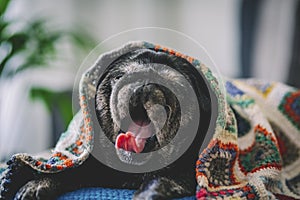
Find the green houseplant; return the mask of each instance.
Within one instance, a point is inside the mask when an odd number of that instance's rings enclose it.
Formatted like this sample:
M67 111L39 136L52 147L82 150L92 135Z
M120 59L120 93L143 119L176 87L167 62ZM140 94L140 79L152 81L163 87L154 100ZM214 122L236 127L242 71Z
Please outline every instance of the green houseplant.
M33 20L25 24L18 29L12 31L11 27L18 22L6 19L6 14L11 0L1 0L0 7L0 80L10 79L27 70L32 70L43 67L49 67L49 62L56 59L58 53L57 44L63 39L67 38L70 42L75 50L76 54L84 55L92 49L95 45L95 40L89 35L78 28L74 30L52 30L47 27L46 20L42 19ZM64 127L64 129L72 118L72 105L70 91L55 91L48 88L36 86L30 89L30 95L31 100L41 100L51 115L54 109L59 113L61 119ZM16 66L14 60L18 58L18 63Z

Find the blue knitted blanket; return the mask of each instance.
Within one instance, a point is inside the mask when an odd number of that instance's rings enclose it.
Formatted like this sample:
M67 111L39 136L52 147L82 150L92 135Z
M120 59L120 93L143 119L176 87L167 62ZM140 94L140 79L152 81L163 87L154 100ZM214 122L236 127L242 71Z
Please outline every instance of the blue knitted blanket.
M198 60L180 53L168 48L146 42L137 42L129 43L100 57L97 64L106 59L112 59L133 49L151 49L168 53L185 59L193 65L198 71L202 73L214 92L218 102L218 113L214 135L205 149L199 153L198 159L195 165L197 185L197 191L195 195L197 199L273 199L277 198L300 199L300 91L294 88L281 83L250 79L244 80L234 80L217 77L211 72L209 68ZM75 168L81 165L87 158L93 147L94 132L90 116L90 108L87 100L94 91L90 90L89 74L85 74L81 82L79 93L80 98L81 114L71 122L70 127L61 137L50 158L40 158L25 154L16 154L7 165L0 165L1 182L0 189L0 196L5 193L10 174L10 166L17 162L21 163L40 173L58 173L69 168ZM77 191L64 195L59 199L99 199L103 198L120 199L130 199L134 191L128 190L121 190L99 189L90 188ZM97 73L96 69L90 72ZM73 125L79 122L80 126Z

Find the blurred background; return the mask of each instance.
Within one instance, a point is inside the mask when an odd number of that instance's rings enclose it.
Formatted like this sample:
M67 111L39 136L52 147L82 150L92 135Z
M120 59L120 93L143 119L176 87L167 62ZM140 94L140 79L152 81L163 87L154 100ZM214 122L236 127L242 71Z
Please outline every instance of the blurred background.
M16 152L26 152L30 153L42 151L53 146L72 118L72 89L76 73L83 60L96 45L112 35L129 29L141 27L160 27L172 29L182 32L192 37L204 46L215 63L222 75L229 77L253 77L284 82L300 88L300 0L229 0L225 1L215 0L171 0L162 1L158 0L147 1L133 0L124 1L120 0L91 0L87 1L77 0L52 1L30 0L0 0L0 160L6 159Z

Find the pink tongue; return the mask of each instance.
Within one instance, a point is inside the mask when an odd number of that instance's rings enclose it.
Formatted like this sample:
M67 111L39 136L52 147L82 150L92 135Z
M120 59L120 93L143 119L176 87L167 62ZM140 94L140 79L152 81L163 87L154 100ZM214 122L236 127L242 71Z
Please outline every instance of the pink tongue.
M127 132L126 134L124 133L119 134L116 140L116 148L121 148L127 151L135 152L136 153L141 153L144 148L146 139L136 139L135 136L133 136L131 132Z
M150 124L143 126L144 125L143 123L139 123L139 125L133 123L129 126L128 131L129 132L119 134L116 139L116 143L115 144L116 148L121 148L127 151L136 152L134 153L139 153L143 151L146 141L147 138L151 137L152 133L151 129Z

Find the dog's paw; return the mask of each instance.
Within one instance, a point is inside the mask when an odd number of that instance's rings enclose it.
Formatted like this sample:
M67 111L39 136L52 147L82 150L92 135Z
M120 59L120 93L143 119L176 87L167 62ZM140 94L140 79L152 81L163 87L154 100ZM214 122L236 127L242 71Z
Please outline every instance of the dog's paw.
M180 198L186 196L188 196L194 193L190 188L190 185L182 181L180 181L172 179L165 177L158 177L160 178L155 178L149 181L144 182L140 188L135 192L133 199L136 200L165 200L169 199Z
M15 195L16 193L19 189L21 187L30 180L32 180L34 177L33 173L28 166L26 166L21 162L19 158L13 157L8 161L8 167L6 171L1 175L3 175L0 180L0 200L12 199Z
M135 193L133 197L133 200L159 200L170 199L167 197L163 194L159 192L154 189L149 188L148 190L147 188L147 190Z
M160 178L158 179L154 179L148 182L145 182L135 193L133 199L136 200L161 200L170 199L169 193L163 190L165 189L162 189L162 186L164 186L165 179L164 178Z
M21 188L18 192L15 197L15 200L41 200L54 199L57 195L57 186L52 179L46 178L42 178L44 179L34 180L30 181Z

